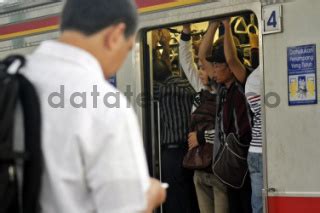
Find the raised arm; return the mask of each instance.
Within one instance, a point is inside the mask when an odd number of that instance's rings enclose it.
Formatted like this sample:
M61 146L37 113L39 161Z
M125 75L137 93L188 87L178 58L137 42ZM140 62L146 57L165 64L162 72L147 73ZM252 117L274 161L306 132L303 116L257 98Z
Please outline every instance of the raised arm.
M222 21L225 29L224 42L224 52L226 60L227 63L231 71L234 75L237 80L242 83L245 83L247 75L246 70L244 66L238 57L237 53L237 49L234 42L230 24L230 19L226 19Z
M204 88L206 88L205 87L201 81L200 76L199 78L198 70L195 63L194 62L194 57L192 51L191 37L190 33L191 33L190 25L185 25L184 24L180 42L179 43L179 61L182 68L184 72L190 83L197 92Z
M209 26L207 30L207 31L202 39L199 49L199 60L205 65L209 63L205 58L211 54L212 45L214 37L214 36L219 25L219 22L215 21L212 22L210 22Z

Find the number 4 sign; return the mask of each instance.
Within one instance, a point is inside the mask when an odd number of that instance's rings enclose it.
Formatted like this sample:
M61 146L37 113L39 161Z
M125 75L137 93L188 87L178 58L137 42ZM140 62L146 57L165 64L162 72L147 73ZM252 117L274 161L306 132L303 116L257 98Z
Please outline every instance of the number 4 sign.
M273 33L282 32L282 22L281 24L282 18L282 9L281 5L274 5L270 6L265 6L263 9L263 28L264 26L263 34L268 34Z

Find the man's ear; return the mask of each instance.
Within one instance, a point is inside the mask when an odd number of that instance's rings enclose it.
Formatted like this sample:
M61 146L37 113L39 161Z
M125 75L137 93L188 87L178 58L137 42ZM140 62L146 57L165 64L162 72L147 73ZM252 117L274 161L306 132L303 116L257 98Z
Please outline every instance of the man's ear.
M121 43L124 38L125 28L126 30L126 26L124 23L120 23L109 27L104 30L103 34L104 44L107 49L112 50L118 45Z

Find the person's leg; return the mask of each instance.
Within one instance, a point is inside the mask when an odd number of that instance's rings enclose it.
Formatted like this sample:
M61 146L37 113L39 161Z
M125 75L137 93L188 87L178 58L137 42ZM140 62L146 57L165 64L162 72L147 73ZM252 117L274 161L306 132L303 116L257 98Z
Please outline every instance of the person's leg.
M182 165L183 158L186 152L183 149L181 153L181 158L180 167L182 171L181 181L180 183L181 189L180 187L181 203L181 209L185 209L180 211L178 212L193 213L199 213L199 209L196 192L195 186L193 180L194 172L193 170L185 169Z
M229 213L243 213L241 204L240 199L240 195L239 190L234 189L230 187L228 187L228 195L229 209Z
M205 172L201 171L195 171L194 176L194 181L197 197L198 202L200 210L201 213L214 213L214 204L213 187L209 184L211 183L207 183L207 179L209 174Z
M169 184L169 188L167 190L167 196L166 201L163 206L163 209L164 213L175 213L180 210L180 189L181 187L179 183L180 178L182 173L180 167L179 168L180 163L178 157L177 159L177 155L179 155L179 153L177 149L175 149L166 148L162 150L162 181L165 182Z
M217 213L228 213L229 211L229 205L228 198L227 187L220 181L218 179L214 174L211 174L211 179L214 197L214 212Z
M182 167L182 162L184 155L184 150L177 148L172 149L164 149L162 153L162 178L163 182L167 182L169 185L167 192L167 198L165 203L163 207L164 213L175 213L179 212L184 213L198 213L197 200L195 193L193 181L193 171L187 170Z
M251 186L250 177L248 174L244 185L239 191L239 197L241 208L243 213L252 213L251 198L252 193L251 192Z
M251 192L251 186L250 177L248 174L244 185L239 191L239 197L241 208L243 213L252 213L251 198L252 193Z
M262 196L263 182L263 171L262 154L260 153L250 153L249 151L248 158L248 164L250 173L252 192L251 202L253 213L262 213L263 211L263 200Z

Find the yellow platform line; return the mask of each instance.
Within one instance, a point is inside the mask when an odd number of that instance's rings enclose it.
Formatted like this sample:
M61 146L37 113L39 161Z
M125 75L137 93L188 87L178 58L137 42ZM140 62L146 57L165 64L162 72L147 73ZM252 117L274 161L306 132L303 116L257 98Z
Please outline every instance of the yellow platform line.
M0 40L6 40L18 37L26 36L34 34L38 34L49 31L57 30L59 29L59 25L54 25L52 26L51 26L35 29L23 31L9 34L4 35L0 35Z

